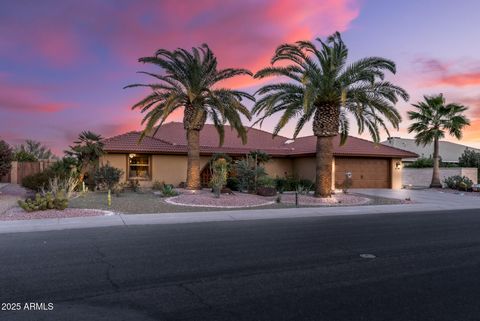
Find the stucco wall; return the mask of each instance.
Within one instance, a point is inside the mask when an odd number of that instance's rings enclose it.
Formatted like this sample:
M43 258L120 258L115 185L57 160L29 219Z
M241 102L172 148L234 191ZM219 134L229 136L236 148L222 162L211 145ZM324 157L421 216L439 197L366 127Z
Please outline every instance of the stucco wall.
M391 175L391 188L394 189L401 189L402 187L402 175L403 171L402 160L400 159L391 159L390 165L391 167L390 171Z
M265 164L265 169L268 175L272 177L283 177L293 175L293 163L292 159L286 158L273 158Z
M163 182L177 186L182 182L186 182L187 164L187 157L182 155L152 155L152 182L156 181ZM202 169L208 162L211 157L201 156L200 159L200 168Z
M100 157L100 165L106 165L107 163L111 166L115 167L122 170L123 174L120 180L120 182L125 182L126 178L127 168L126 169L127 163L127 154L106 154Z
M410 185L415 186L429 186L431 182L433 168L403 168L402 175L402 186ZM477 185L477 168L440 168L440 179L443 185L443 180L447 177L456 175L465 176L469 178Z

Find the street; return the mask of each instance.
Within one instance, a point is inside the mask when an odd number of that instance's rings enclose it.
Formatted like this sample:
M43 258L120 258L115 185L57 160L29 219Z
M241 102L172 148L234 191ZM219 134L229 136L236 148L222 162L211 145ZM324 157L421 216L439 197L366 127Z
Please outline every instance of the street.
M0 302L7 309L6 303L21 303L20 311L0 311L0 320L101 320L343 320L436 320L480 320L480 209L430 213L375 214L369 215L163 225L129 226L7 234L0 235ZM41 311L24 310L24 303L53 303L53 310Z

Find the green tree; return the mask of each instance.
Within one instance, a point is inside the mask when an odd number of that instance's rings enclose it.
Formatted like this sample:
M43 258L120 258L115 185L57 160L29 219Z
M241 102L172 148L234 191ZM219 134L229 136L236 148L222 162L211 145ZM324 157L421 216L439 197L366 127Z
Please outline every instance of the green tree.
M408 112L409 119L413 122L408 129L409 133L414 132L416 144L425 146L433 143L434 147L433 158L433 168L432 179L430 187L442 187L439 170L440 161L439 150L439 140L445 137L445 132L458 139L462 139L462 131L464 127L470 124L469 119L463 114L469 107L454 103L447 104L442 94L431 96L424 96L424 100L412 105L416 109Z
M49 148L38 141L27 139L24 143L19 145L15 147L15 153L21 155L20 158L29 159L39 160L43 160L56 159L57 157L53 154ZM32 156L26 156L30 154Z
M255 78L278 76L285 80L263 86L256 92L262 95L255 105L252 113L263 116L257 121L261 123L266 118L277 113L283 113L274 131L274 136L292 119L298 119L293 137L296 137L307 122L313 120L313 133L317 137L316 152L316 174L315 197L330 197L332 184L333 137L340 134L342 145L347 140L350 124L348 114L352 115L357 124L359 133L363 133L366 128L376 143L380 140L380 129L385 129L388 133L387 122L397 129L402 118L395 107L399 97L408 100L408 95L405 90L384 80L385 72L396 73L395 62L379 57L369 57L347 64L348 50L338 32L328 37L325 42L318 38L319 46L309 41L300 41L293 44L285 44L278 47L271 61L272 65L257 72Z
M2 176L8 174L11 168L11 163L13 159L13 155L11 147L4 141L0 139L0 176Z
M249 70L229 68L217 70L217 59L208 46L205 44L190 51L183 49L171 51L161 49L156 52L155 56L140 58L140 62L156 65L162 69L162 74L142 72L154 78L159 83L153 84L132 84L125 88L143 86L148 87L152 90L150 94L133 106L132 109L138 109L145 114L142 122L145 126L142 136L151 133L154 127L158 125L157 129L165 122L169 115L178 110L183 108L183 123L186 134L188 147L187 184L188 189L201 189L200 172L199 139L200 133L207 119L212 121L219 134L220 139L219 144L223 145L224 133L224 125L227 121L237 132L243 143L246 143L246 130L243 125L241 115L250 120L251 116L246 106L242 103L243 98L254 101L254 96L244 92L221 87L220 83L235 76L246 75L252 75Z

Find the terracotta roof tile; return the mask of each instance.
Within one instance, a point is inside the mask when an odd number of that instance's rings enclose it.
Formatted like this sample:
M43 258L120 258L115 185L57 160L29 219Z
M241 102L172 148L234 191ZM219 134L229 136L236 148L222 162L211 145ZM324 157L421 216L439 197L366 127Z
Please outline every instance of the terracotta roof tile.
M226 125L224 145L219 147L218 133L213 125L207 124L200 133L200 150L201 154L226 153L233 155L242 155L254 150L262 150L271 155L289 157L287 156L314 155L316 148L316 136L301 137L294 140L281 136L272 137L271 133L253 128L249 129L247 142L244 146L236 133ZM187 150L186 136L182 123L174 122L162 125L154 136L146 136L139 144L140 132L131 132L109 138L104 141L106 151L111 153L120 152L155 153L186 154ZM360 138L350 136L345 145L339 146L340 138L336 136L334 142L334 155L339 156L391 157L416 157L416 154L396 148L374 143Z

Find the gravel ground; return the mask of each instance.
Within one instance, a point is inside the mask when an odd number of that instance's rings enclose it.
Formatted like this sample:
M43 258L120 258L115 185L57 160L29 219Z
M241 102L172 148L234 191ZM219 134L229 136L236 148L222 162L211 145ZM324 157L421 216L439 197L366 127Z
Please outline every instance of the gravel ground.
M112 195L112 205L109 209L107 205L107 194L102 192L91 192L83 196L71 200L69 207L73 208L96 209L108 210L119 213L132 214L162 213L185 212L210 211L226 210L224 208L184 206L169 204L164 201L166 200L148 191L143 193L125 192L118 197ZM387 198L366 196L359 194L349 194L367 198L371 201L362 205L386 205L406 203L408 202ZM279 204L274 204L255 207L255 209L259 209L294 208L296 205L283 203ZM242 210L242 208L233 208L229 210ZM300 207L311 207L304 205L300 202ZM282 194L282 201L283 197L288 194Z
M8 210L4 213L0 215L0 221L23 220L39 219L54 218L68 218L77 217L96 216L100 216L114 213L107 213L101 210L94 210L80 209L68 208L62 211L58 210L51 210L31 212L26 212L22 209L18 207L15 207Z
M468 192L462 191L446 188L440 189L442 188L434 188L430 189L425 189L426 191L430 191L440 193L459 194L467 196L480 197L480 192Z
M351 205L349 206L358 205L364 205L370 202L370 198L358 195L352 194L336 194L329 198L316 198L311 194L307 195L298 195L298 200L299 204L317 206L344 206ZM290 193L281 195L281 202L283 203L295 204L295 194Z

